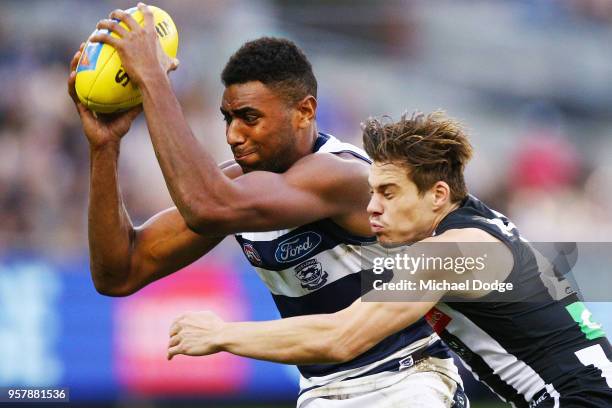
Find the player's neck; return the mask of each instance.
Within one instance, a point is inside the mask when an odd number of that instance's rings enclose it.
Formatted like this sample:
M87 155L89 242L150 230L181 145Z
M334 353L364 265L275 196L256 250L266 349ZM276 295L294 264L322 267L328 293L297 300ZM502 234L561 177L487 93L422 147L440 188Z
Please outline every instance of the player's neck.
M316 126L314 125L293 136L296 140L295 144L291 150L285 153L283 157L288 164L287 168L291 166L296 162L306 156L313 153L315 143L318 135ZM285 169L281 171L287 170Z
M318 133L316 123L315 123L305 132L304 139L304 143L301 144L299 151L301 157L305 156L313 152L316 141L318 137Z
M458 201L457 203L453 203L449 205L445 208L435 217L431 231L429 236L432 236L434 232L438 227L438 226L443 219L449 214L458 208L459 208L460 204Z

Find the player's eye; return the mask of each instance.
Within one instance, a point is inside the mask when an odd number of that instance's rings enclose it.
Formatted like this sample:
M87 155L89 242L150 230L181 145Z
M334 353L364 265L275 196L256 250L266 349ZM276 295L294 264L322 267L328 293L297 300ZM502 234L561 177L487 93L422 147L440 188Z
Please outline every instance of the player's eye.
M244 118L245 122L251 124L255 122L256 122L259 117L257 115L253 114L248 114L244 116Z
M223 119L226 123L228 125L230 124L232 119L230 115L222 115L223 117Z

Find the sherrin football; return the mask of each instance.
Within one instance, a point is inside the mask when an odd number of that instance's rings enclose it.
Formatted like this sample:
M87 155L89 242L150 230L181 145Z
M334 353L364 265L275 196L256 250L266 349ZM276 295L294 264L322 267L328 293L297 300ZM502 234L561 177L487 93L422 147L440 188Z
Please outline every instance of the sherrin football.
M123 68L119 55L113 47L107 44L87 42L77 66L75 88L80 101L91 110L101 113L110 113L124 110L139 105L142 101L142 96L138 88L132 82ZM163 50L171 58L176 58L178 45L178 33L175 25L170 16L162 9L152 6L148 6L153 13L155 28ZM144 24L144 16L137 7L126 10L142 27ZM129 30L129 29L122 21L120 25ZM118 37L116 33L111 33L113 37ZM100 30L105 33L109 30Z

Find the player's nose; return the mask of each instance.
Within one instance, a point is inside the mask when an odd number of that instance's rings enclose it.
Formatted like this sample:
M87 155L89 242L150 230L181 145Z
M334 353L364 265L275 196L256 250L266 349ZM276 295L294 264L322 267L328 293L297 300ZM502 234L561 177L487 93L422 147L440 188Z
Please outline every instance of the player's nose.
M369 202L367 206L367 212L370 216L382 214L383 210L380 202L377 198L375 193L371 197Z
M230 146L234 146L242 144L246 141L246 136L241 130L236 120L234 120L228 124L226 130L226 141Z

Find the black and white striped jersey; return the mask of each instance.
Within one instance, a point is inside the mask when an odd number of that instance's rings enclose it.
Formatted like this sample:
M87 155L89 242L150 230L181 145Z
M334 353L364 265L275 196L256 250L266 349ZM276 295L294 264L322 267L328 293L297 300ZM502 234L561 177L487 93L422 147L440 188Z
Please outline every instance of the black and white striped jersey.
M502 399L517 407L612 407L612 349L601 326L592 321L591 313L571 289L562 297L551 295L540 271L533 249L520 235L516 227L503 215L489 208L473 196L468 196L457 209L445 217L435 230L436 236L450 229L479 228L499 239L511 250L515 265L505 281L514 284L514 298L521 301L497 300L499 295L492 292L474 302L447 301L438 305L426 315L429 322L472 373Z

